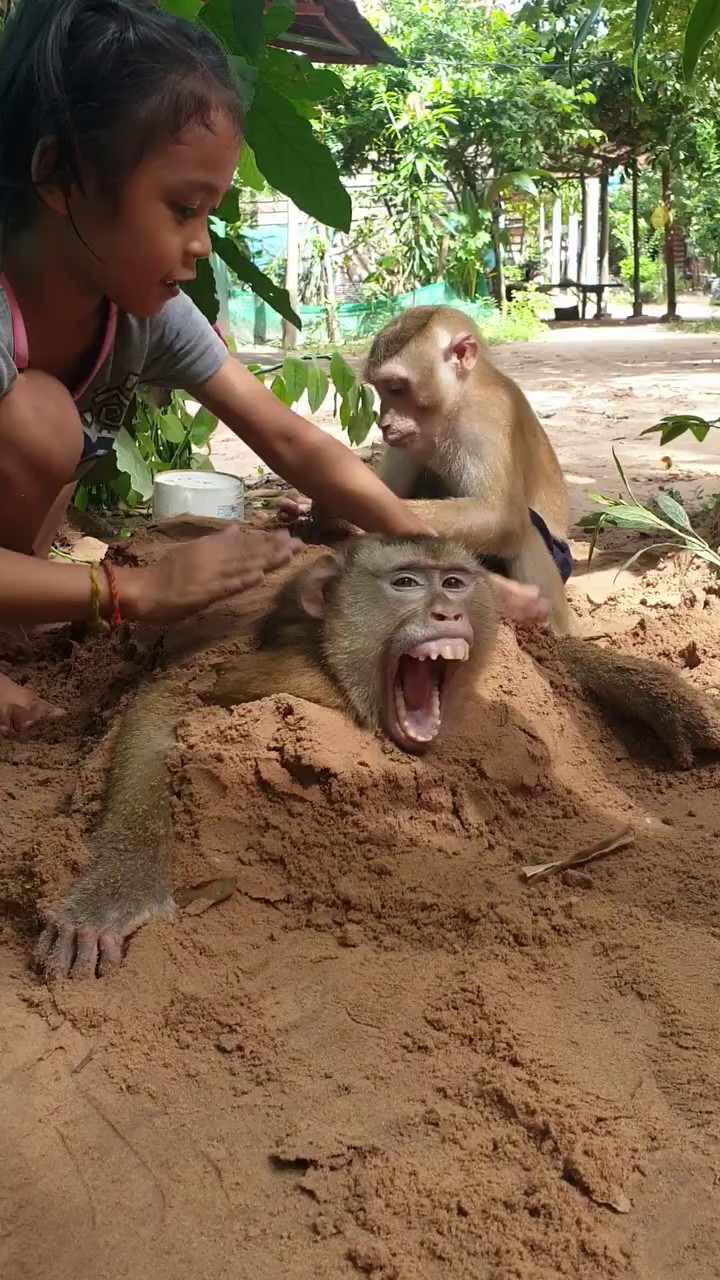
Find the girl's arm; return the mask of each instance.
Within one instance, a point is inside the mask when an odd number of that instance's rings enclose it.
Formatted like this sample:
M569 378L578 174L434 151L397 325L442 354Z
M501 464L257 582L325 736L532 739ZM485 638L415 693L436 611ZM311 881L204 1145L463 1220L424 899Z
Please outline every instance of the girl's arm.
M246 443L278 474L325 509L369 532L377 532L393 536L427 534L433 532L420 520L345 446L285 406L231 355L206 383L186 389Z
M138 568L116 567L116 573L121 613L124 618L159 625L170 624L258 584L266 573L288 563L300 546L285 534L242 531L232 525L228 530L209 535L172 550L148 567ZM32 624L91 621L91 579L89 565L43 560L0 548L0 624ZM105 572L98 572L101 617L109 618L110 594Z

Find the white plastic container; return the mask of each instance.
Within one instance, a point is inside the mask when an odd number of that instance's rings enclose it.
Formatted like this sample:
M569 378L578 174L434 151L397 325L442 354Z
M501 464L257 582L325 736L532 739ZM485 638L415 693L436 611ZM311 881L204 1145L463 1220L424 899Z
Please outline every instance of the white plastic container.
M241 478L224 473L186 470L176 470L160 473L155 478L152 503L153 519L160 519L184 514L230 520L242 520L244 516L244 485Z

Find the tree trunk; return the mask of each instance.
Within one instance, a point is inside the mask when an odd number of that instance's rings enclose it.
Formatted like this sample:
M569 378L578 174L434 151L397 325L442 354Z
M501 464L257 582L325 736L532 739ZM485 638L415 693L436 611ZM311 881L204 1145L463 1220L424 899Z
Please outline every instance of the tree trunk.
M664 229L664 251L667 285L667 310L664 319L671 321L677 319L676 278L674 256L673 231L673 223L671 203L671 173L669 161L663 160L661 167L662 189L663 204L669 216Z
M341 334L338 319L334 272L332 258L330 236L326 228L318 226L324 244L323 267L326 281L327 297L327 308L328 335L331 344L338 346L341 342Z
M632 177L632 223L633 245L633 317L641 317L643 313L640 278L640 240L639 217L639 199L638 166L637 157L633 156L631 171Z
M298 290L299 268L299 244L300 238L299 211L289 198L287 204L287 253L285 282L293 310L297 311L299 301ZM295 350L298 346L299 332L297 328L284 318L282 323L283 341L283 348L287 351Z
M496 298L501 313L504 317L507 312L507 304L503 252L500 237L500 206L496 202L492 210L492 237L496 268Z

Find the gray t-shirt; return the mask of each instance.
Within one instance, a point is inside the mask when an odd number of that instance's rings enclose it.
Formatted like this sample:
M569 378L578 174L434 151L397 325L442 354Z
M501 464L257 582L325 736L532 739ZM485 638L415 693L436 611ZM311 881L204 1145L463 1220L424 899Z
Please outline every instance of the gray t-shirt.
M76 477L86 472L93 463L108 453L120 428L138 382L175 391L205 382L221 367L228 355L226 345L188 296L181 293L152 318L137 318L110 306L105 334L92 371L73 394L83 426L83 453ZM18 374L28 363L27 341L22 316L9 283L0 276L0 398L10 390Z

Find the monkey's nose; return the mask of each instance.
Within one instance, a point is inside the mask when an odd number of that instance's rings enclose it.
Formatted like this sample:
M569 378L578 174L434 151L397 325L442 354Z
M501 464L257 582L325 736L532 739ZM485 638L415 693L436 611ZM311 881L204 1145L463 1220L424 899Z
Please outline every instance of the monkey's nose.
M445 608L441 606L437 606L430 612L430 617L434 620L441 622L458 622L462 620L463 616L462 612L454 612L449 606Z

